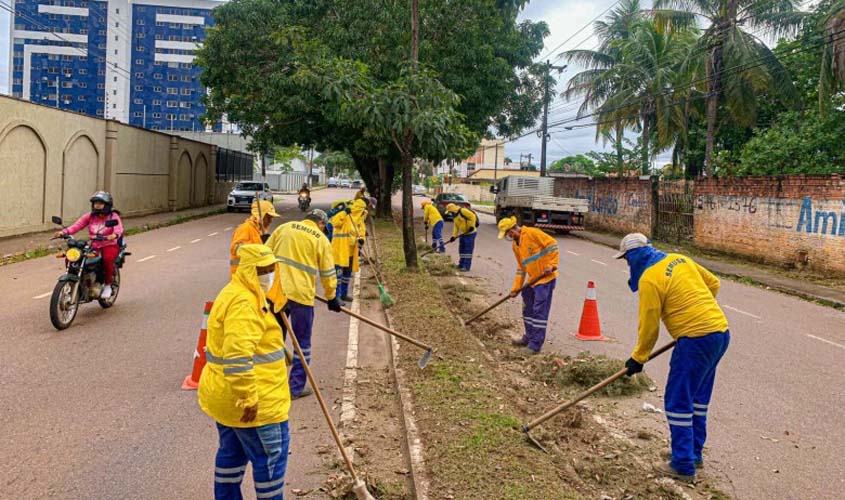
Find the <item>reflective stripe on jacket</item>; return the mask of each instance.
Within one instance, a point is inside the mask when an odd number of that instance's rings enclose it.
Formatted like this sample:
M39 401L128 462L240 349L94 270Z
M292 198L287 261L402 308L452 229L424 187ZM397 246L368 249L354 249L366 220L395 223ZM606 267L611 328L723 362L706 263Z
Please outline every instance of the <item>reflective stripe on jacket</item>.
M641 363L647 362L658 337L661 318L670 335L676 339L682 337L698 337L717 332L722 332L728 329L728 322L716 299L720 286L719 279L689 257L679 254L668 254L666 257L646 269L639 280L639 318L638 341L631 357Z
M454 238L462 235L470 234L476 231L476 227L477 219L476 215L473 211L460 207L453 220L454 224L453 233Z
M337 280L331 244L315 222L307 220L284 223L276 229L266 243L280 260L280 273L277 277L281 284L282 291L287 299L309 306L314 304L316 289L316 278L320 278L326 298L331 299L335 297Z
M198 402L203 411L222 425L233 427L255 427L287 421L291 403L281 330L269 308L259 287L256 269L239 267L232 279L217 296L208 318L206 349L207 363L201 375L198 391ZM258 416L253 422L245 423L240 421L244 408L257 404Z
M511 244L517 263L517 271L511 291L517 291L522 287L526 279L531 279L542 274L546 267L559 267L559 252L557 240L540 229L529 227L522 227L520 237ZM541 279L535 286L552 281L559 275L557 271Z
M332 253L335 264L342 267L348 267L350 264L350 258L355 254L356 238L353 232L353 224L351 216L345 213L345 211L339 211L331 220L334 230L333 238L331 243L332 249Z
M230 277L235 274L238 264L237 249L244 244L263 244L261 237L261 233L259 226L258 217L252 216L235 229L230 246Z

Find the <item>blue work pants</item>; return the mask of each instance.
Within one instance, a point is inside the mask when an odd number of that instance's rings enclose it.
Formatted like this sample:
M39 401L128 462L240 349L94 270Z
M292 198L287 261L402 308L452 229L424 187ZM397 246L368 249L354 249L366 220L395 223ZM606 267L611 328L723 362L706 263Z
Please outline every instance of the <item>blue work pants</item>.
M525 332L523 338L523 342L531 349L535 351L540 351L544 343L546 335L550 310L552 304L553 294L556 283L556 278L552 281L532 287L527 287L522 291L523 305L523 317Z
M288 300L291 326L305 358L305 362L310 365L311 355L311 340L314 316L314 307ZM294 348L293 353L293 361L289 379L289 384L291 396L297 396L302 392L306 385L307 381L307 377L298 352Z
M472 233L459 236L459 263L458 267L467 271L470 271L477 232Z
M349 290L349 286L351 282L352 272L352 257L346 267L335 265L337 276L337 283L336 296L339 298L348 296Z
M283 489L290 441L289 422L284 422L249 428L233 428L217 423L219 438L219 446L215 461L214 486L214 499L219 500L243 500L241 485L248 462L252 462L253 476L257 499L283 500Z
M439 253L445 253L445 244L444 240L442 236L442 231L444 226L444 222L442 220L435 223L432 229L432 248L436 250Z

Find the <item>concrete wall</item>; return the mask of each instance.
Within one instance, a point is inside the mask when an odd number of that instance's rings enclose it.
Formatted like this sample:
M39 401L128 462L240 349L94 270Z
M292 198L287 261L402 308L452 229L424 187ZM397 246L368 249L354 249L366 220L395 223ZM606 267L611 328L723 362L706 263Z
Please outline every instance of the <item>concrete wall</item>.
M462 194L467 197L468 200L473 201L493 202L495 199L495 195L489 192L490 187L486 186L465 184L454 184L450 186L444 186L443 191Z
M777 265L804 267L845 276L845 181L837 175L825 176L800 176L758 177L701 180L696 182L694 215L695 245L704 248L722 251Z
M647 235L651 233L651 216L652 205L650 181L636 178L604 179L564 178L556 178L554 192L556 196L586 199L590 205L590 211L585 218L586 228L619 233L640 232Z
M230 185L215 182L216 146L64 111L19 100L0 96L0 229L0 237L52 229L51 216L58 215L67 220L74 219L91 209L88 200L93 192L104 188L115 196L115 206L125 215L138 215L223 202Z
M262 179L260 171L254 174L253 181L258 182L267 182L273 191L286 192L298 192L303 183L308 182L308 174L305 172L272 172L268 171L265 179Z

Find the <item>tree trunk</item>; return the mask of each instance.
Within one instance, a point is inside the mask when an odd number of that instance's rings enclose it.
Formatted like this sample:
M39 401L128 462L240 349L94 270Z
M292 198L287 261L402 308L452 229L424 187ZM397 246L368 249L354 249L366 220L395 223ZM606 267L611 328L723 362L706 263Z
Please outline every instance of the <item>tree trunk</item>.
M649 175L650 171L649 158L650 157L649 150L649 143L651 130L650 129L650 114L648 111L650 107L649 105L645 105L641 118L642 124L642 132L641 145L643 150L642 153L642 175Z
M723 48L722 41L719 40L713 50L711 61L708 67L708 93L706 105L707 124L705 158L705 167L707 176L713 177L713 167L712 160L714 151L715 137L717 126L719 95L721 90L721 86L723 59Z
M413 221L413 188L412 183L413 155L407 149L402 152L402 214L403 246L406 269L411 270L417 270L418 266L416 244Z
M377 213L379 217L387 219L392 219L392 196L393 182L395 174L395 170L393 166L389 164L385 158L378 158L378 193L376 196L378 202L377 209Z
M619 177L625 176L625 169L623 153L623 147L624 129L620 120L615 125L615 142L617 161L617 166Z

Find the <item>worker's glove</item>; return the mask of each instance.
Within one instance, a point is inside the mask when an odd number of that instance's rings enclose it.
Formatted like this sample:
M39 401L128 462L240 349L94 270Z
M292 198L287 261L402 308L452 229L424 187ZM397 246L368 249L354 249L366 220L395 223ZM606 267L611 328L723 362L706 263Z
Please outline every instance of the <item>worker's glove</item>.
M643 371L643 365L632 358L629 358L625 364L627 371L626 376L630 377L635 374Z
M360 246L358 247L363 247L365 243L365 239L363 238L358 238L357 243Z
M458 238L454 236L453 236L449 239L449 243L455 242L454 241Z
M520 294L520 290L511 290L510 294L509 292L509 297L511 298L515 298Z
M337 312L342 312L342 307L340 301L338 297L335 297L328 301L327 306L330 311Z
M351 208L347 207L345 209L344 207L344 211L347 215L351 215Z

